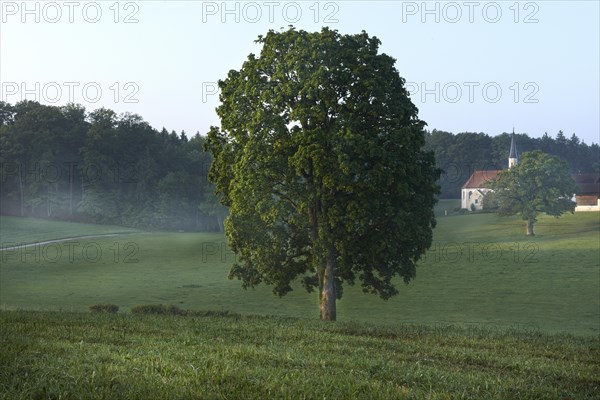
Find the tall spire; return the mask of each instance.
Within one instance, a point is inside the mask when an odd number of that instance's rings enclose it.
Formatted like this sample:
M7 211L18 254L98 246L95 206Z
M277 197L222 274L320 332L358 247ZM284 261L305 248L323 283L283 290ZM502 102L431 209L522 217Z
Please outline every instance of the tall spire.
M511 138L511 143L509 156L508 165L509 169L518 163L518 159L516 147L515 135L514 130L514 126Z

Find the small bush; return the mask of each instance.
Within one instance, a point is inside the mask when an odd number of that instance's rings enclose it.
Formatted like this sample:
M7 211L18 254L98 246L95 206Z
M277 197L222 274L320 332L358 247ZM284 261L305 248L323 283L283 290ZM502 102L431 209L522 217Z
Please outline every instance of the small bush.
M174 305L152 304L146 305L138 305L131 308L131 313L141 315L173 315L178 316L201 317L230 317L239 318L241 314L233 313L226 311L210 311L212 310L204 311L184 310Z
M162 305L164 304L153 305L142 305L134 306L131 310L131 314L148 314L171 315L187 315L187 311L181 309L176 306L172 305Z
M228 311L196 311L188 310L188 315L190 315L198 317L240 317L240 315L236 313L231 313Z
M118 306L114 304L110 304L106 303L107 304L96 304L89 307L90 311L93 313L111 313L113 314L118 312L119 308Z

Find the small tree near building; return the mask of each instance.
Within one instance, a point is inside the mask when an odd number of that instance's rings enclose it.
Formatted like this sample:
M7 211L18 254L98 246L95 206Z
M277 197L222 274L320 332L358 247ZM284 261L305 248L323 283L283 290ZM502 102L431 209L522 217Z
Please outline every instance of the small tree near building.
M494 191L494 199L497 205L497 213L504 216L513 215L520 215L527 223L526 234L534 237L534 224L539 213L545 213L559 218L564 212L574 212L575 204L571 199L576 190L576 185L570 175L567 162L558 158L539 151L534 151L527 153L523 153L517 165L500 173L492 183Z
M491 213L496 212L498 208L498 205L495 192L493 191L488 191L484 196L482 200L482 208L484 212Z

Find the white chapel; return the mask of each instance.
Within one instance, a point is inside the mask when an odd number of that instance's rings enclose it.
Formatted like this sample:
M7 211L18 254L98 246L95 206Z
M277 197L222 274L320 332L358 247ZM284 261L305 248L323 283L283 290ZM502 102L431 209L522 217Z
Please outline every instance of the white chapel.
M471 210L482 210L482 200L486 193L490 191L489 184L502 170L479 170L474 172L461 188L461 208ZM508 161L508 169L518 164L518 160L514 129L512 131L510 150Z

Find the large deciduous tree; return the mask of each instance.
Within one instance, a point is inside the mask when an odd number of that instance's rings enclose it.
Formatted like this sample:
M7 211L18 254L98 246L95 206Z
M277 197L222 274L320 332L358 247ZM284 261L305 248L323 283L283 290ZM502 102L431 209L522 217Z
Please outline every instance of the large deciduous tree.
M393 278L400 275L407 284L415 275L415 264L431 243L439 171L435 166L433 154L423 150L425 122L421 121L390 55L378 53L380 41L364 32L354 35L343 35L328 29L313 33L291 29L281 32L270 31L256 41L263 46L259 58L251 53L240 70L231 70L225 80L219 82L221 103L217 110L221 123L220 129L212 126L206 143L214 157L209 176L230 212L225 225L229 244L238 256L229 277L241 279L243 287L251 287L262 282L274 286L273 292L281 296L292 290L291 283L298 278L309 292L318 289L321 320L336 320L336 299L342 296L342 282L354 284L358 277L364 292L375 293L386 299L396 294Z
M532 152L524 153L520 156L519 163L511 168L500 173L492 183L492 187L495 191L494 198L497 205L497 212L501 215L520 215L527 223L526 234L534 237L534 224L539 213L544 213L557 217L566 212L573 212L575 204L571 199L576 190L576 185L569 173L567 162L537 150Z

